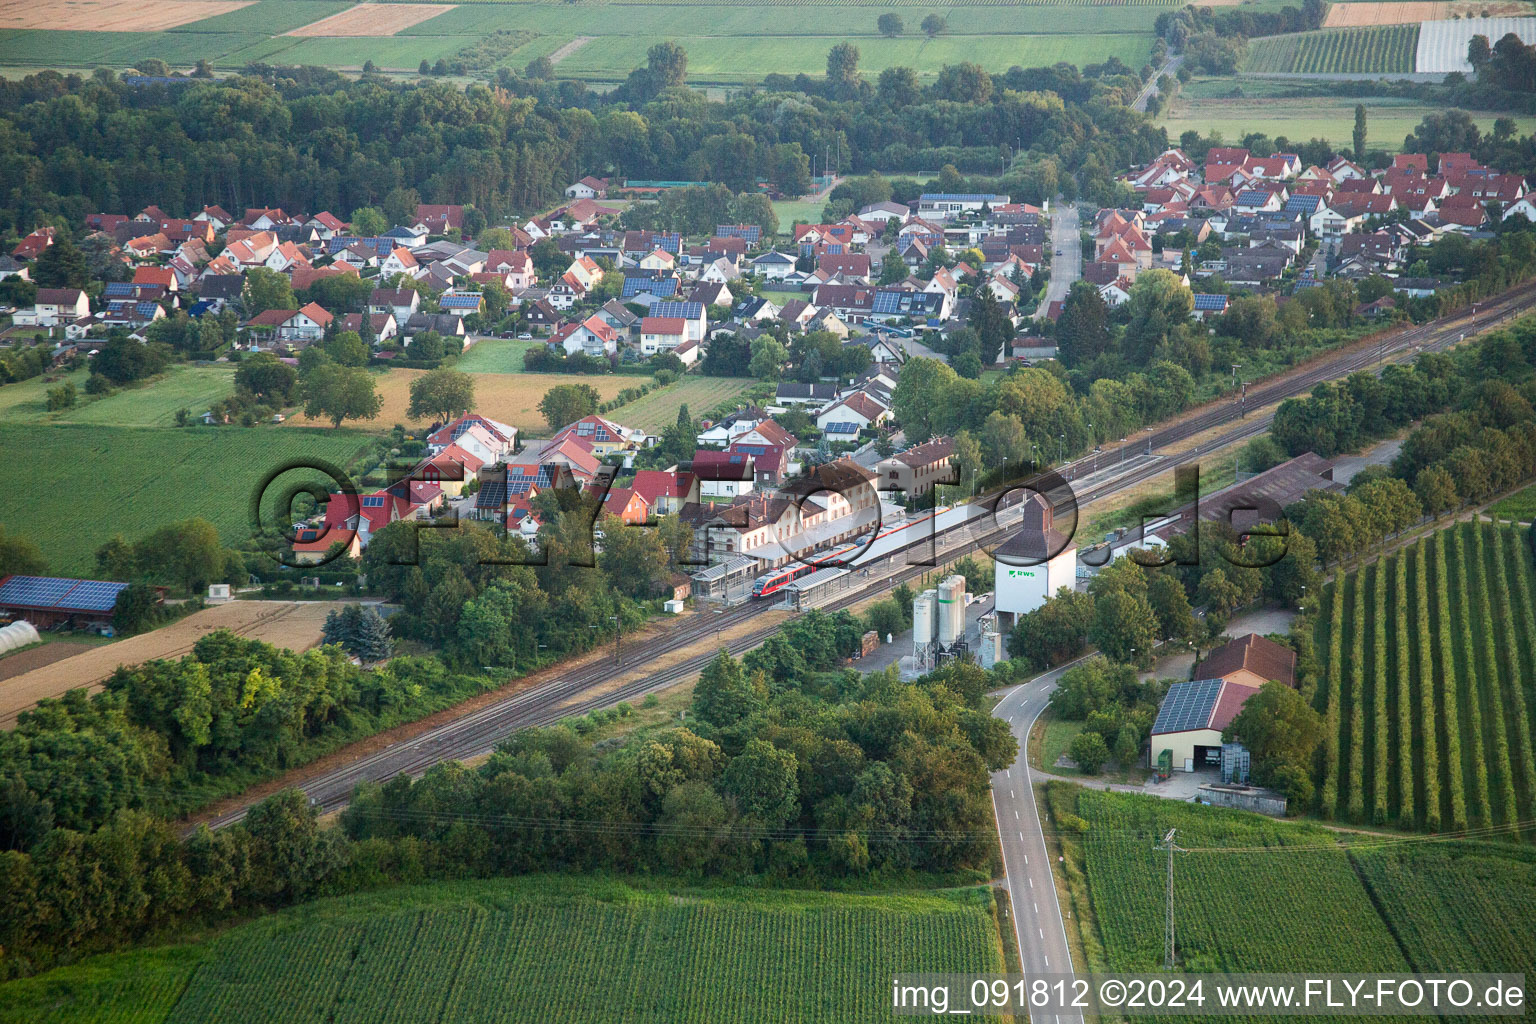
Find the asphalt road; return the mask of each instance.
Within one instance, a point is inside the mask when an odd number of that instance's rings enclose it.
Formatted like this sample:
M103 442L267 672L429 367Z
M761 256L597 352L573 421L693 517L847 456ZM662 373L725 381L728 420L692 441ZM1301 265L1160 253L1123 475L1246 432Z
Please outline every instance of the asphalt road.
M993 711L1007 722L1019 745L1019 757L1012 766L992 776L993 800L1010 897L1022 972L1027 976L1072 973L1073 966L1051 866L1035 798L1027 753L1028 734L1060 677L1070 666L1062 666L1009 690ZM1082 1024L1082 1015L1031 1014L1033 1024Z
M1146 84L1134 100L1132 105L1133 109L1144 112L1151 97L1159 93L1157 82L1164 75L1171 77L1175 75L1184 59L1182 55L1177 55L1169 58L1165 64Z
M1051 302L1065 299L1072 283L1081 278L1082 262L1079 215L1076 204L1058 198L1052 216L1052 227L1049 241L1051 256L1051 274L1045 295L1041 300L1034 315L1036 319L1043 318ZM1062 255L1055 255L1058 250Z
M1268 384L1249 388L1245 407L1234 401L1219 401L1169 426L1142 431L1126 443L1058 468L1069 481L1081 479L1074 496L1078 510L1229 444L1261 433L1269 426L1269 415L1240 416L1243 408L1258 408L1311 390L1316 383L1387 362L1410 360L1417 352L1444 348L1536 305L1536 283L1530 283L1467 312L1398 333L1367 350L1331 355ZM304 779L298 786L324 811L344 808L358 782L387 780L402 771L417 776L436 763L473 757L488 752L514 731L639 698L696 676L714 655L712 649L625 685L611 687L610 680L631 670L609 656L439 726L340 768ZM710 634L758 616L773 605L751 602L719 614L698 616L647 639L645 656L655 658L706 639ZM898 565L870 577L824 607L833 610L859 602L921 575L929 567ZM940 563L1004 540L1010 530L1001 518L989 529L969 531L965 539L939 537ZM777 628L765 625L722 645L739 655L765 641ZM1211 430L1213 436L1185 451L1161 459L1135 458L1147 450L1155 451ZM242 819L243 808L208 821L216 828ZM1127 466L1125 472L1108 472L1116 464Z

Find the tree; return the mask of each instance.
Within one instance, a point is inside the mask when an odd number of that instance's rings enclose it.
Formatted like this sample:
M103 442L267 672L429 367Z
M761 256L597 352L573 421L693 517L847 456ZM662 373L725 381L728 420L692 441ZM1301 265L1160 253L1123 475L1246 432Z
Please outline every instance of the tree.
M61 385L47 389L45 405L48 411L55 411L72 408L76 404L77 396L77 390L73 382L67 381Z
M556 385L548 390L538 404L538 408L553 432L587 416L595 414L601 399L595 388L586 384Z
M468 374L444 368L431 371L413 381L410 386L410 401L408 415L414 419L424 418L429 416L446 421L460 414L469 412L474 406L474 378Z
M695 689L691 707L691 714L717 727L728 726L762 709L764 705L764 696L747 676L741 664L723 648L701 674Z
M248 393L263 401L273 405L282 405L290 402L299 376L296 370L269 352L257 352L242 360L237 367L234 377L236 391Z
M1109 757L1109 751L1103 737L1096 731L1083 730L1073 739L1068 748L1068 755L1084 773L1092 775L1098 774Z
M1145 597L1134 596L1123 591L1116 591L1095 600L1094 619L1088 633L1089 641L1112 660L1136 664L1145 668L1151 665L1153 648L1158 639L1158 624L1156 615Z
M41 552L32 541L17 535L7 535L2 524L0 524L0 579L9 574L26 575L41 575L46 572L47 564Z
M788 351L784 345L775 338L766 335L755 340L752 344L752 355L748 370L754 378L766 381L775 381L779 379L780 369L788 356Z
M909 67L899 66L884 69L880 74L877 81L877 94L883 102L894 108L910 106L921 100L921 89L915 70Z
M847 42L836 44L829 52L826 63L826 75L829 94L835 99L851 99L857 96L861 80L858 69L860 54L858 48Z
M351 226L354 233L362 237L375 237L383 234L390 226L386 217L377 207L365 206L354 210L351 217ZM414 219L414 210L412 214L410 219Z
M1147 599L1157 617L1160 637L1179 641L1191 639L1194 633L1195 622L1190 604L1183 585L1172 573L1161 571L1153 571L1148 574Z
M121 385L153 376L163 371L169 360L169 348L162 344L144 344L119 333L110 337L91 359L90 367L93 377L100 377L114 384Z
M532 60L526 65L524 73L527 78L537 81L547 81L553 79L555 72L555 64L546 56L542 56Z
M422 202L420 194L416 189L402 186L390 190L384 198L380 212L390 225L410 225L416 218L417 211ZM365 232L358 228L356 222L357 213L366 211L372 212L376 209L372 207L365 207L354 213L354 228L359 234L368 235L381 233L387 226L379 232Z
M1137 365L1146 365L1156 357L1159 349L1186 321L1193 307L1193 294L1177 276L1168 270L1154 269L1138 275L1132 287L1127 306L1129 317L1122 344L1122 351L1127 361Z
M1227 730L1227 735L1243 743L1253 755L1255 779L1265 784L1281 766L1290 765L1305 768L1312 764L1313 754L1324 735L1323 718L1298 691L1277 681L1264 683L1257 694L1249 698Z
M1088 282L1078 281L1071 285L1057 324L1056 334L1060 359L1066 366L1075 368L1088 363L1108 351L1112 343L1108 327L1109 308L1098 289Z
M667 40L651 46L647 52L647 65L653 89L657 92L670 88L683 86L686 81L688 56L682 46L673 41Z
M900 15L894 12L888 12L880 15L877 20L877 27L881 35L892 38L902 35L904 31L904 22Z
M242 304L248 318L270 310L295 310L299 306L294 295L289 278L267 268L260 267L249 270L246 274L242 294Z
M308 417L330 419L335 427L339 427L342 421L348 419L375 419L382 407L373 376L363 369L326 363L316 367L301 379L300 390L305 404L304 411Z
M922 31L931 39L947 31L947 19L935 12L925 17L921 24Z
M1357 104L1354 111L1353 144L1354 157L1358 161L1363 161L1366 153L1367 131L1366 107L1362 104Z
M136 583L129 586L118 594L114 604L112 619L114 629L117 633L126 635L140 631L155 621L160 598L154 588L142 583Z
M1012 339L1014 330L1012 322L1007 312L995 298L990 289L983 288L972 300L968 321L969 326L975 331L980 342L980 358L984 364L997 364L1005 352L1005 347Z
M774 828L783 827L793 820L799 809L799 789L796 757L792 752L780 749L761 739L751 739L739 756L732 759L721 776L720 787L724 794L733 799L741 816L754 824Z
M32 270L32 279L40 288L68 288L83 289L90 281L90 270L86 257L75 245L67 232L61 230L55 234L53 243L45 248L35 261Z

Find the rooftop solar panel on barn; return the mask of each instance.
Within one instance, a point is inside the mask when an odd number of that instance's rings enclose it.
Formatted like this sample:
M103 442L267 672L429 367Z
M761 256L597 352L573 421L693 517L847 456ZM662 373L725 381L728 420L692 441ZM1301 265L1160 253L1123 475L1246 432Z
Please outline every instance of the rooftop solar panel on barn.
M1220 679L1179 682L1170 688L1161 706L1152 730L1154 734L1172 733L1206 728L1210 722L1211 714L1220 696L1224 681Z

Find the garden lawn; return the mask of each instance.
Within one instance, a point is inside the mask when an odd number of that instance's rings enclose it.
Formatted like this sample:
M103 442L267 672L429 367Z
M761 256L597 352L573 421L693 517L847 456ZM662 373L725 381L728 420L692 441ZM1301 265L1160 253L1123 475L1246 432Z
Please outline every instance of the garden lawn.
M459 358L453 368L462 372L475 373L523 373L523 356L528 350L544 347L545 342L537 340L488 339L477 342Z

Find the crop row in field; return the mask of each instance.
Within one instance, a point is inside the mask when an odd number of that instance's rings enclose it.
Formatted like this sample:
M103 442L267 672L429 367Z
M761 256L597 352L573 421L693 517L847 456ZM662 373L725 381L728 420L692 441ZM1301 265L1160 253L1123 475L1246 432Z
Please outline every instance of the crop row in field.
M1410 73L1415 70L1415 51L1418 45L1419 25L1410 24L1327 30L1262 38L1250 41L1245 70L1251 73L1339 74L1391 74Z
M248 429L149 429L108 426L24 425L0 422L0 451L25 454L27 488L38 500L8 501L2 520L8 531L32 539L42 550L52 571L65 575L91 572L95 549L118 533L133 539L173 521L199 516L214 524L227 544L250 538L249 504L266 474L303 458L319 458L343 467L364 447L367 438L353 431Z
M349 0L257 0L257 2L231 12L207 18L178 27L176 31L191 33L250 32L266 35L280 34L345 11L354 6Z
M1536 959L1536 856L1528 849L1472 842L1380 846L1365 839L1356 851L1338 844L1341 837L1318 826L1274 821L1248 814L1146 797L1086 790L1063 785L1050 788L1051 813L1073 812L1088 821L1088 833L1068 844L1068 853L1085 874L1093 921L1081 923L1090 933L1090 970L1154 970L1161 966L1167 858L1152 844L1172 827L1186 853L1176 855L1174 888L1179 962L1184 969L1219 971L1502 971Z
M1459 524L1343 578L1327 592L1316 635L1324 676L1320 692L1327 728L1318 809L1326 816L1432 830L1501 827L1531 818L1536 810L1536 764L1530 696L1536 689L1536 597L1530 553L1517 530L1485 524Z
M890 975L903 971L996 972L1003 966L987 890L973 890L951 897L905 894L855 896L809 893L751 893L717 890L677 900L612 884L529 878L468 885L435 886L316 904L241 926L186 955L201 959L186 982L186 963L140 964L137 976L125 976L109 964L90 978L73 968L0 988L0 1003L17 1008L16 1016L0 1008L0 1020L78 1024L311 1021L464 1024L473 1021L585 1022L604 1018L631 1022L888 1020ZM143 996L136 1018L107 1007L94 995L109 986L131 1006L136 986L164 992L180 982L186 991L166 1014L164 997Z

